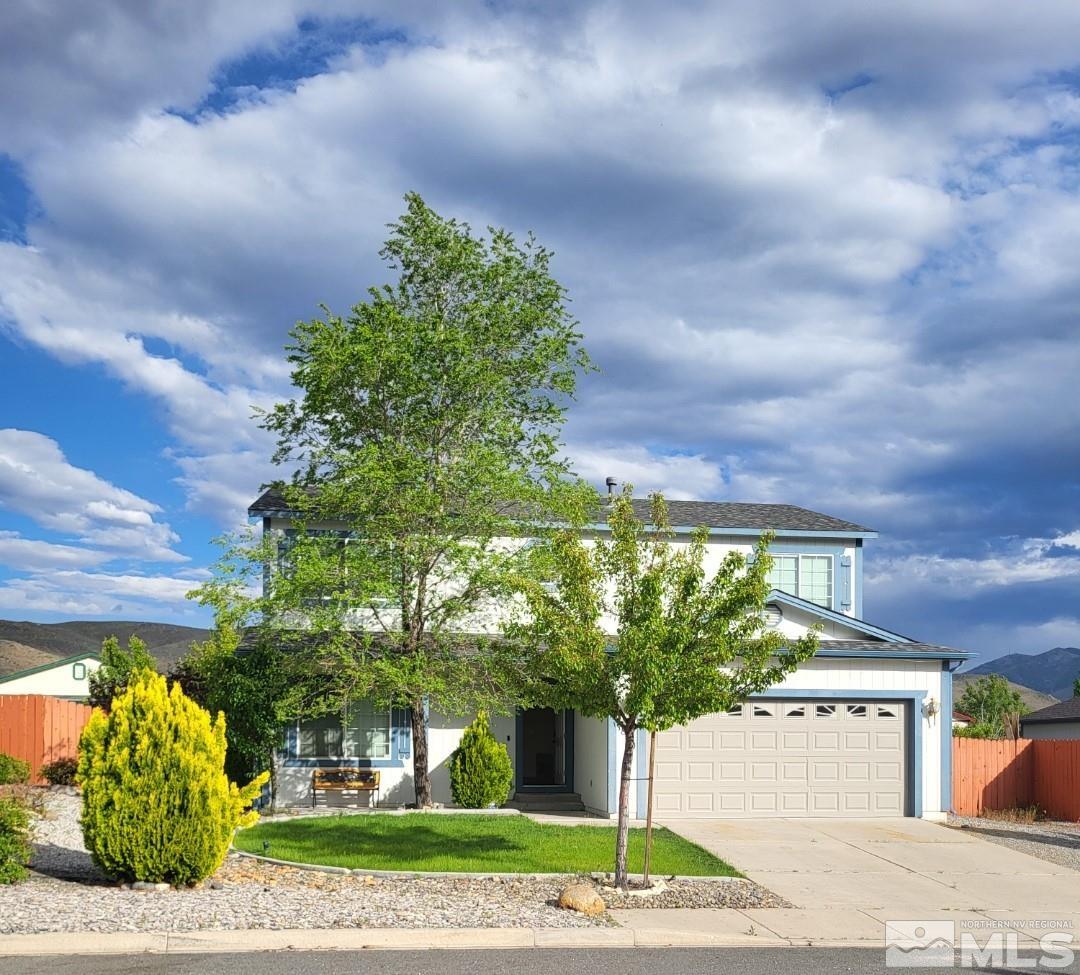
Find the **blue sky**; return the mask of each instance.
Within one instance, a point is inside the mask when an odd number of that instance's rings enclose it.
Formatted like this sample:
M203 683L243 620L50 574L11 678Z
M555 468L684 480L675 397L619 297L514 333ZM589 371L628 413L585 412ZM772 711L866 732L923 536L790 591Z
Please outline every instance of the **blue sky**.
M0 11L0 616L44 620L89 617L206 622L183 594L207 572L213 536L243 524L245 506L275 471L250 410L289 395L281 348L291 323L325 303L342 309L386 277L376 251L407 190L417 190L442 213L537 234L555 256L600 372L586 381L565 430L578 471L600 485L607 474L676 496L798 503L878 528L867 552L867 618L921 638L994 654L1080 644L1080 394L1080 202L1078 172L1080 7L1050 0L1019 8L960 0L909 0L871 11L860 2L608 3L390 3L192 0L184 5L151 1L53 8L15 1Z

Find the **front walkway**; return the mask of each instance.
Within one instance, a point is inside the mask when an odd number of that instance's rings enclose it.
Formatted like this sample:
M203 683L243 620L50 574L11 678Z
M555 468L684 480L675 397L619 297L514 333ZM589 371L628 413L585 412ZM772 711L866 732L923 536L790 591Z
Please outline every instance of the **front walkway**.
M797 906L794 910L741 911L757 927L785 937L798 939L814 931L818 937L867 935L882 937L884 920L935 919L982 922L988 921L1059 920L1080 932L1080 872L984 841L969 833L918 819L664 820L663 825L721 857L751 878ZM715 923L742 925L742 918L717 918ZM1030 937L1032 929L1017 927L1022 934ZM623 918L643 924L644 918Z

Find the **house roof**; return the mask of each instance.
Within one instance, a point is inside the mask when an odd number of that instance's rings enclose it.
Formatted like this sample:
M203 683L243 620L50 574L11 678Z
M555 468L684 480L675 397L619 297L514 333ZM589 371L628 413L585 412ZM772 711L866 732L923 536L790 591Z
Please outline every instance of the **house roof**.
M89 659L100 660L99 654L93 651L89 651L61 658L51 657L46 661L30 667L16 671L7 673L0 677L0 683L5 683L34 674L54 669L63 665L70 664Z
M794 505L715 501L671 500L667 502L671 524L677 528L689 528L705 526L711 529L726 529L759 531L768 530L868 536L876 534L873 529ZM248 514L258 516L288 513L292 510L282 491L271 487L251 504ZM650 513L650 501L645 498L634 498L633 504L636 515L644 521L648 520Z
M953 709L952 716L953 720L965 721L970 723L974 723L974 718L970 715L964 712Z
M821 639L819 643L818 654L824 656L872 656L898 658L965 659L973 655L969 652L937 645L905 640L892 642L880 640L835 640Z
M1022 725L1030 723L1035 724L1080 721L1080 697L1073 697L1063 701L1059 702L1042 709L1023 716L1020 721Z

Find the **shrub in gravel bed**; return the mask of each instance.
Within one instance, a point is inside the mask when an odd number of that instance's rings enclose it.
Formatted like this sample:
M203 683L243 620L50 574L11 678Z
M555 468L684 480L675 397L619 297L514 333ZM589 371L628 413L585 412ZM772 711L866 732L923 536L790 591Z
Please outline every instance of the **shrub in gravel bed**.
M74 785L79 762L74 758L60 758L41 767L41 775L52 785Z
M0 785L19 784L28 783L30 775L30 763L13 757L4 753L0 753Z
M12 884L27 877L27 867L32 851L29 840L30 813L25 801L18 797L12 796L7 798L0 798L0 884Z
M82 825L85 843L95 863L108 875L120 880L190 885L210 876L222 863L236 827L255 821L256 813L245 813L267 779L265 774L243 788L229 782L224 770L226 748L224 715L212 720L210 714L185 696L178 684L169 691L165 677L144 671L113 701L109 715L97 709L82 733L77 781L83 789Z

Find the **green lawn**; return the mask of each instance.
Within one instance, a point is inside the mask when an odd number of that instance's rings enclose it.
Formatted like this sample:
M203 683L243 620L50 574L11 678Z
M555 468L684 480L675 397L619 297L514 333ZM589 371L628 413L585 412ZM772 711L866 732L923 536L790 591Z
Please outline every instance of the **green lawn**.
M260 824L236 833L235 848L288 861L364 869L464 872L571 873L614 870L615 827L601 826L567 826L536 823L525 816L413 813L404 815L369 814L314 817ZM735 869L698 846L661 827L654 830L652 873L658 875L741 876ZM645 830L630 830L630 872L641 872Z

